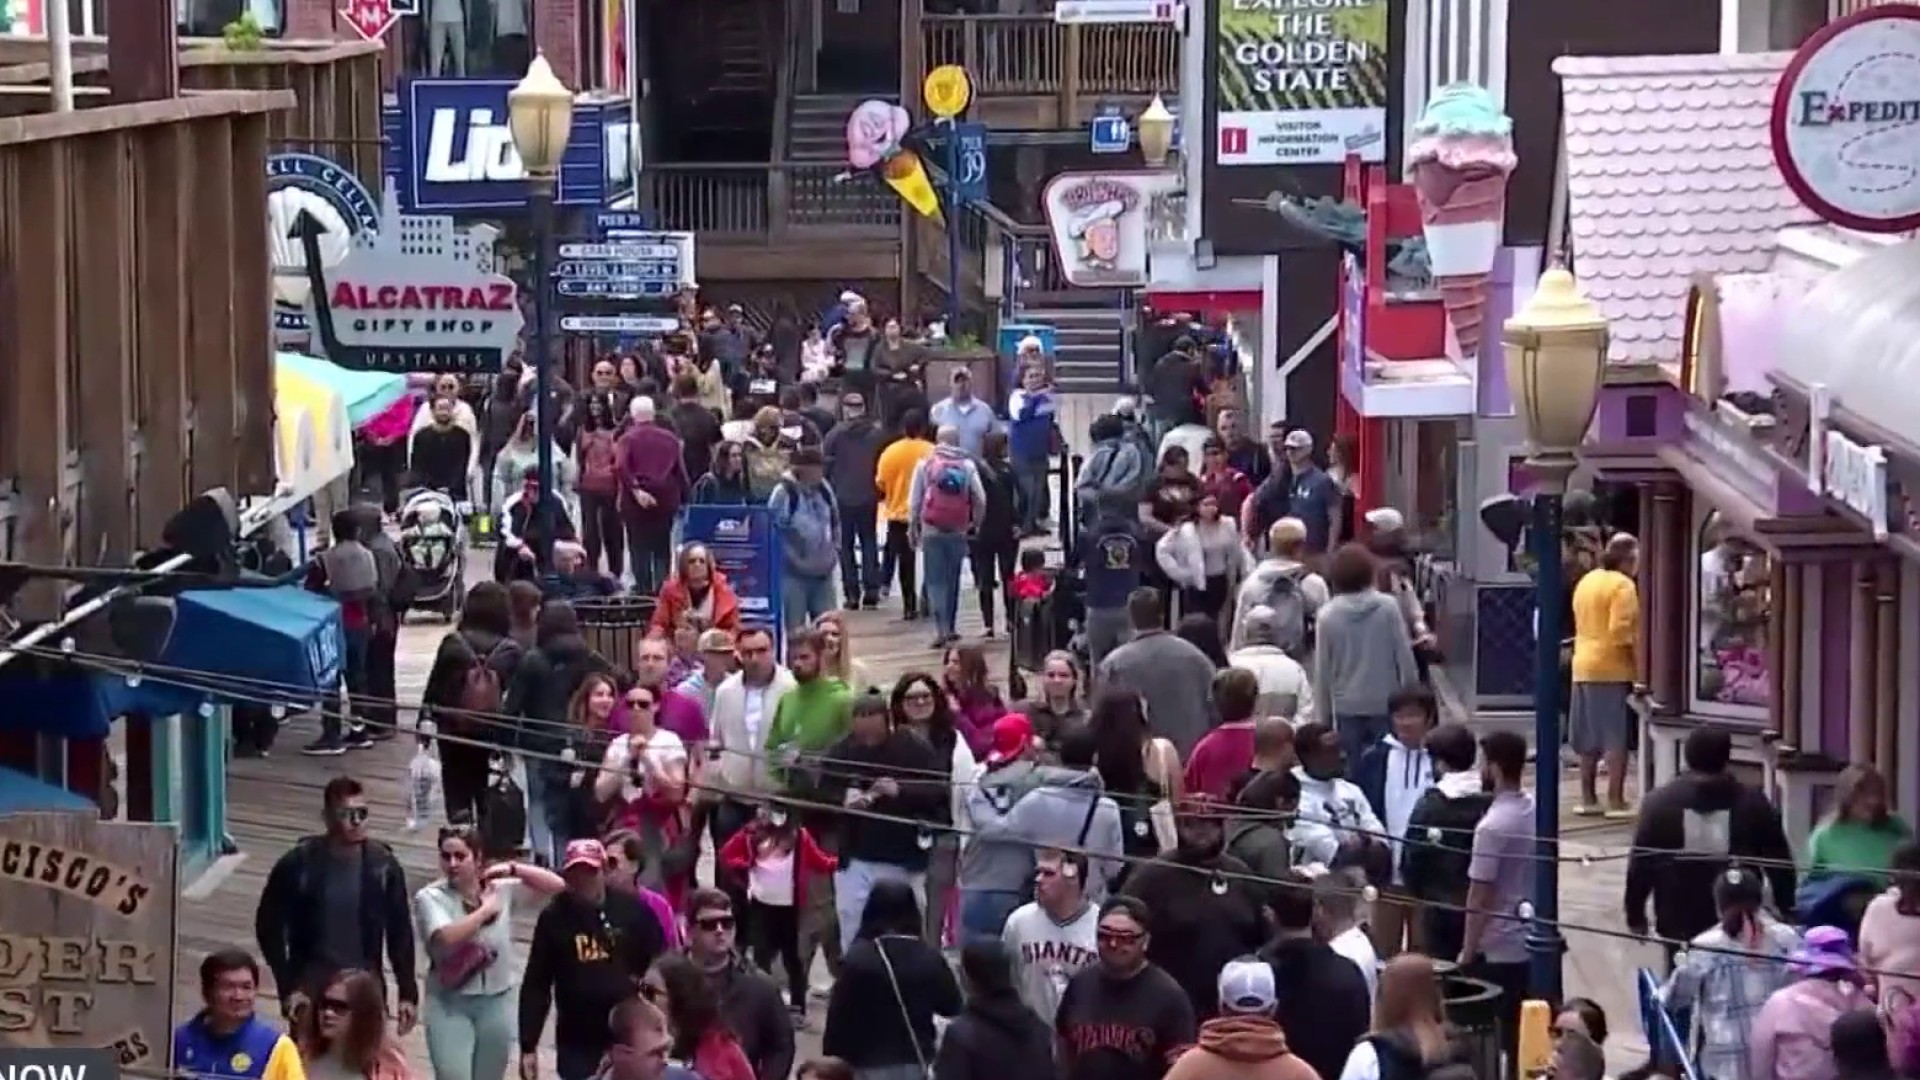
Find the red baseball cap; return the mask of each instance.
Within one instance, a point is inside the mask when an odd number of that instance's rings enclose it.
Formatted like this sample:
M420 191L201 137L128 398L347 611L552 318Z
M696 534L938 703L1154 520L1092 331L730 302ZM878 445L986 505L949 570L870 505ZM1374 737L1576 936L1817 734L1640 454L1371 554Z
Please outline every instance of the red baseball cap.
M992 726L990 749L985 761L989 765L1000 765L1020 756L1031 745L1033 738L1033 728L1030 719L1023 715L1010 713L996 720Z

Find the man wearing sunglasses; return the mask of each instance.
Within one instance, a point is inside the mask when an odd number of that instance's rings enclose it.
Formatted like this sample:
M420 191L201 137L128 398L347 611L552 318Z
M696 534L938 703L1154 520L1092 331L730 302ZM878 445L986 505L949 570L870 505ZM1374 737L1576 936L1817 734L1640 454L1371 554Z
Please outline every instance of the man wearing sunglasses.
M415 939L406 874L389 846L368 836L368 799L359 781L341 775L329 781L323 792L324 835L305 837L275 863L258 902L255 927L261 955L272 974L289 1018L306 1002L298 987L313 985L342 969L362 969L378 975L384 972L383 951L392 961L399 999L397 1017L399 1033L404 1036L415 1025L418 1002Z
M1099 962L1071 977L1054 1018L1062 1080L1160 1080L1176 1056L1196 1040L1197 1026L1193 1005L1177 981L1147 959L1150 919L1146 905L1131 896L1110 897L1102 906L1095 934Z
M759 1080L787 1080L795 1057L794 1020L771 977L749 964L736 948L737 926L735 907L727 894L715 889L698 889L691 894L687 907L689 930L687 956L703 971L719 1002L722 1019L738 1039ZM804 998L797 1017L804 1019Z

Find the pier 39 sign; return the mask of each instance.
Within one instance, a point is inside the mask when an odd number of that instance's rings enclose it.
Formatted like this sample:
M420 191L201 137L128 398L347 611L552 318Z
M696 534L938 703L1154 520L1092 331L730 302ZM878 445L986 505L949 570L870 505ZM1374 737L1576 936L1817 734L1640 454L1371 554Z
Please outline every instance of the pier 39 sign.
M62 812L0 815L0 973L0 1050L103 1049L112 1052L119 1067L169 1068L176 947L176 843L172 826L103 822L91 813Z

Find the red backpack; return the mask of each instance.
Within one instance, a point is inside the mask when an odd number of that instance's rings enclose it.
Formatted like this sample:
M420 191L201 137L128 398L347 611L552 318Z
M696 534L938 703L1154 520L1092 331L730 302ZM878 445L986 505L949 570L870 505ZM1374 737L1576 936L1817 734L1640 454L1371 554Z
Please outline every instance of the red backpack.
M441 718L442 730L454 734L469 734L481 729L494 716L500 713L504 695L500 675L491 665L491 661L504 642L486 654L478 656L462 675L457 695L457 712Z
M923 467L920 519L922 527L949 532L965 532L970 525L973 510L968 470L969 463L962 459L942 457L936 453Z

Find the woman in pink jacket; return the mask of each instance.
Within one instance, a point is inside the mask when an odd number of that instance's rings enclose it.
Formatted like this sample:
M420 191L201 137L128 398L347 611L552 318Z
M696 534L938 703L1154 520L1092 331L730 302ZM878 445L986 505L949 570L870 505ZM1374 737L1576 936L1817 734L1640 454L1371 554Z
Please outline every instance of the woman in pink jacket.
M1748 1075L1753 1080L1836 1080L1837 1074L1829 1040L1832 1026L1837 1017L1854 1010L1874 1008L1858 971L1848 934L1837 927L1822 926L1809 929L1802 945L1789 959L1789 967L1798 980L1772 993L1753 1022Z

